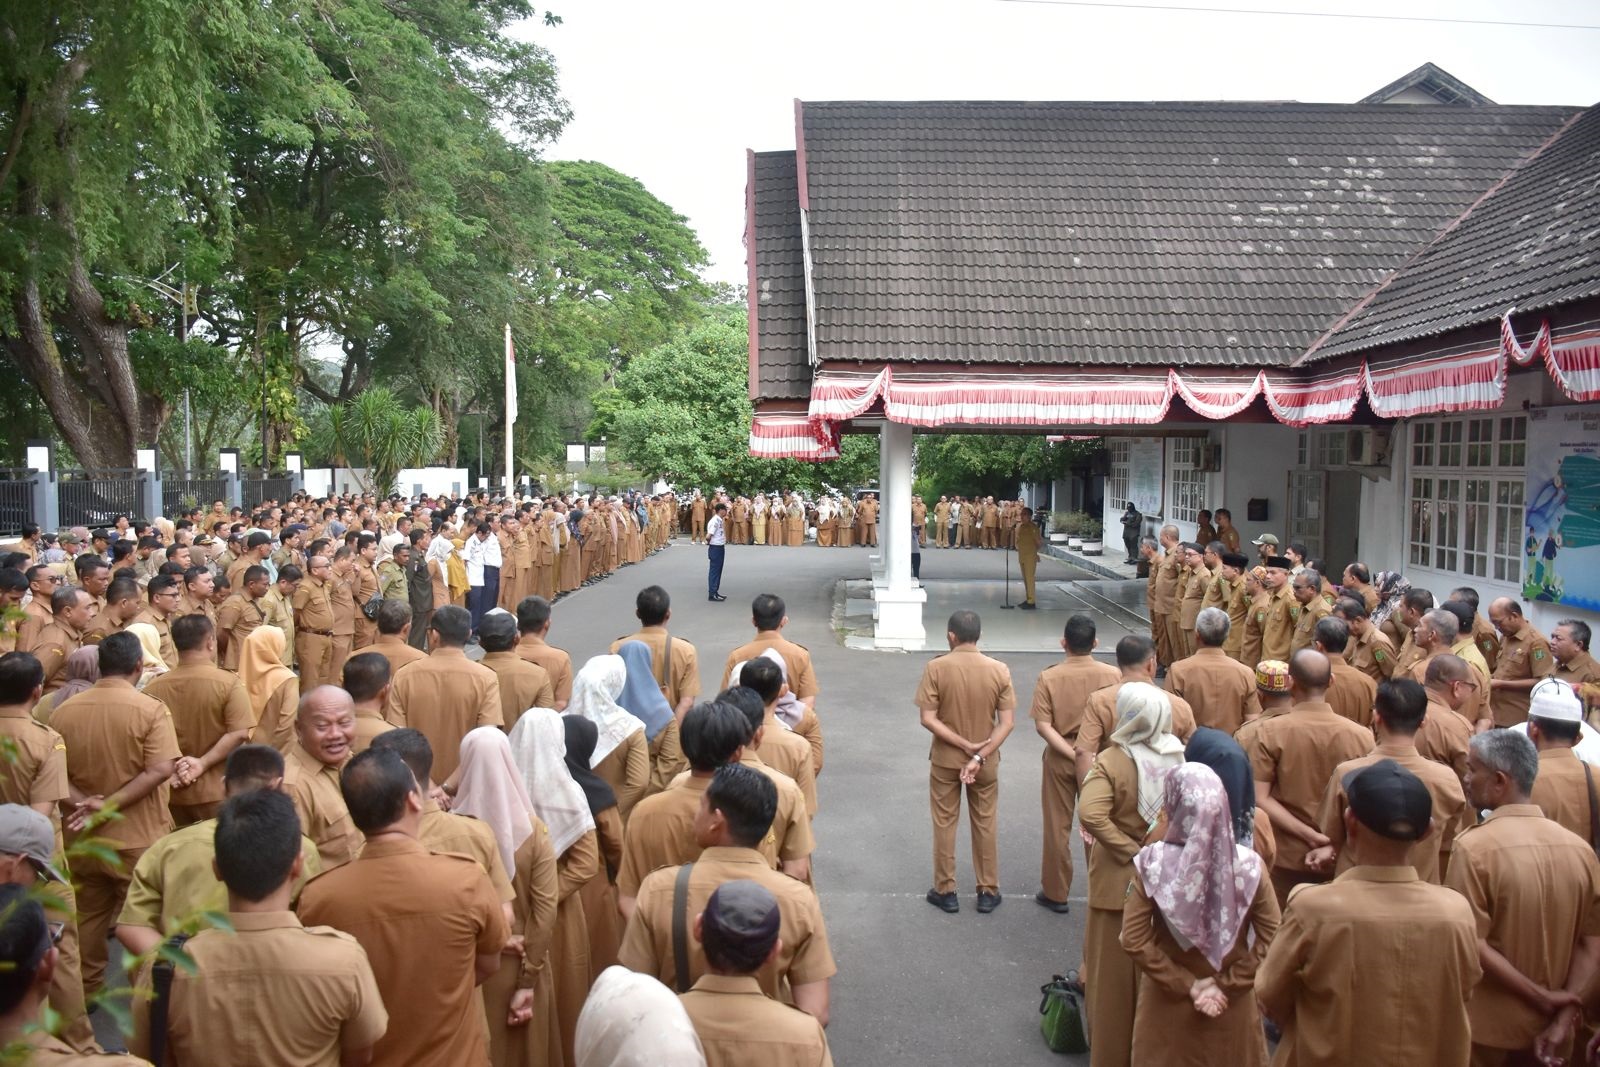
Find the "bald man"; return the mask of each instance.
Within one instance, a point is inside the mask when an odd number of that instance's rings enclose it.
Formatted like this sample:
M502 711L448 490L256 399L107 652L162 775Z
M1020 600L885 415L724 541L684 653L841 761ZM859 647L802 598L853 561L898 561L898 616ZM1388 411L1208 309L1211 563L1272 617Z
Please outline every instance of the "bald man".
M360 850L364 839L351 818L341 790L340 772L351 756L356 729L354 701L347 691L331 685L322 685L303 695L299 703L295 723L295 742L286 754L283 790L293 799L306 836L316 844L324 871L350 862Z
M1490 684L1490 709L1494 725L1504 727L1527 720L1531 691L1537 682L1555 673L1556 664L1547 639L1524 617L1520 603L1510 598L1502 597L1492 602L1489 609L1490 620L1503 637Z

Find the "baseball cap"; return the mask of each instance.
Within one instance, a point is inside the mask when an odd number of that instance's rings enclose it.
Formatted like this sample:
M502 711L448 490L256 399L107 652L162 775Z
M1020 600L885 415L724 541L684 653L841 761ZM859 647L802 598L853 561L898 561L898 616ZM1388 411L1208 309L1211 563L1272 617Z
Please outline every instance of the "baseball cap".
M1271 693L1289 693L1290 687L1289 665L1284 661L1278 660L1265 660L1258 663L1255 671L1257 687L1261 691Z
M270 545L272 542L272 536L267 532L258 530L249 534L246 543L247 549L253 549L265 545Z
M1269 545L1275 547L1279 545L1279 541L1276 536L1270 533L1266 533L1255 539L1251 543L1256 546Z
M1583 705L1569 683L1552 678L1546 678L1532 688L1528 713L1529 717L1559 722L1581 723L1583 717Z
M54 831L48 818L30 808L15 804L2 804L0 808L0 852L25 856L37 871L51 881L65 883L66 879L52 864L54 849Z
M1416 841L1428 831L1432 810L1432 800L1427 788L1419 778L1392 759L1385 759L1347 775L1342 784L1351 811L1363 825L1384 837L1399 841Z

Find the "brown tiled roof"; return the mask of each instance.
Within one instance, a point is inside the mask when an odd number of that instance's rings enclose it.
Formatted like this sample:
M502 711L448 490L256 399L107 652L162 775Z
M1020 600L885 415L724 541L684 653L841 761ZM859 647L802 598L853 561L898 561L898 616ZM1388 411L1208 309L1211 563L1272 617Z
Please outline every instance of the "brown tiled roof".
M1361 298L1547 138L1575 109L1554 107L1165 103L838 102L801 104L803 156L816 307L814 327L820 360L960 363L1267 366L1290 364ZM757 176L757 265L766 263L768 236L764 168ZM804 339L792 317L791 296L772 340L791 355ZM799 249L784 245L783 292L793 294ZM761 390L768 386L767 323L762 315ZM764 166L782 169L774 153Z
M1443 334L1456 329L1496 320L1512 305L1526 312L1600 295L1600 106L1579 115L1526 164L1506 175L1503 181L1357 307L1307 358L1313 361Z
M753 224L747 237L747 255L752 261L750 302L757 326L753 396L759 400L801 399L809 395L811 375L807 349L806 312L800 216L795 151L753 153L752 172Z

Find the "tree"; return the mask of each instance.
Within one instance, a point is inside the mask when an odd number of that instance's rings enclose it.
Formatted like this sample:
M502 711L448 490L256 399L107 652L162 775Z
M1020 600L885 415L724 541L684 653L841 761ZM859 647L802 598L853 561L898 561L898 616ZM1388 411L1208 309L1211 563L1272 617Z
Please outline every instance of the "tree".
M312 438L312 452L340 466L365 469L366 488L384 494L392 492L400 470L429 463L437 457L444 440L443 427L434 410L422 404L408 410L390 390L376 386L346 404L328 408L325 421Z
M1022 483L1048 483L1068 475L1074 468L1085 466L1102 446L1098 441L1048 442L1042 432L1028 435L974 434L918 434L915 443L915 461L918 486L925 496L945 494L1014 496Z

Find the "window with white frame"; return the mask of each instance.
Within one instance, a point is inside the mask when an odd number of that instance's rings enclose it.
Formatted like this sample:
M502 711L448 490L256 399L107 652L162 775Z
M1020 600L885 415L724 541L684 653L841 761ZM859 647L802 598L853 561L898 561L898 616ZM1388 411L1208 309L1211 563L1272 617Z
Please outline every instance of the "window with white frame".
M1199 511L1207 509L1206 498L1208 483L1206 471L1201 470L1203 453L1209 441L1208 437L1182 437L1171 441L1170 506L1165 517L1173 521L1197 522Z
M1108 472L1105 483L1104 498L1116 507L1124 507L1128 497L1130 478L1130 441L1125 438L1110 438L1107 443L1109 458Z
M1524 414L1416 421L1410 426L1411 466L1407 544L1409 565L1462 573L1466 575L1515 584L1520 582L1527 420Z

